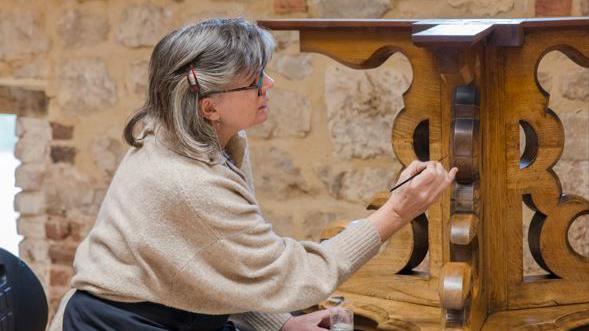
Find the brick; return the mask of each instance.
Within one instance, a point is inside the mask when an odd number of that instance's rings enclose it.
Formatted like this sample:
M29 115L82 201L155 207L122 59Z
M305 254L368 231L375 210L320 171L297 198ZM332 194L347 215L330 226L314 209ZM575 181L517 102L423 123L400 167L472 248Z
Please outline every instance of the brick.
M274 8L274 12L278 14L284 14L295 13L306 12L307 10L306 0L274 0L273 3Z
M47 241L43 239L30 238L26 238L19 243L19 257L23 259L28 265L37 264L41 267L44 264L48 262L48 245Z
M22 116L36 117L45 116L47 113L48 99L44 92L25 89L23 88L2 86L0 89L0 112L7 113L13 113Z
M51 263L65 265L72 265L76 250L77 246L72 244L53 244L49 246L48 253Z
M22 161L24 163L41 163L45 162L49 148L48 144L51 139L51 132L49 122L43 119L19 116L16 122L16 135L20 138L15 147L15 157Z
M45 224L48 218L44 215L40 216L21 216L17 221L17 233L27 238L44 239L46 238Z
M46 292L50 308L57 308L59 305L62 298L71 288L68 283L68 285L66 286L49 286L49 287ZM56 313L54 312L50 312L50 316L52 313Z
M570 16L572 8L572 0L536 0L535 7L536 17L543 17L566 16Z
M52 138L55 140L69 140L73 138L73 126L68 126L55 122L50 122L50 124L52 131Z
M49 285L53 287L53 286L62 287L68 286L73 275L73 268L66 266L54 265L50 267L49 276Z
M23 189L24 190L39 190L42 186L44 178L45 172L45 166L42 164L24 163L17 167L15 174L15 186Z
M57 163L67 163L74 164L75 158L77 152L75 147L65 146L51 146L50 153L51 158L52 162Z
M45 193L38 191L29 192L27 191L21 191L15 195L14 206L15 211L21 212L21 215L37 215L45 213L46 207Z
M50 220L45 224L45 231L47 239L56 240L62 240L66 238L70 235L71 231L68 220L64 218L59 217L51 216Z

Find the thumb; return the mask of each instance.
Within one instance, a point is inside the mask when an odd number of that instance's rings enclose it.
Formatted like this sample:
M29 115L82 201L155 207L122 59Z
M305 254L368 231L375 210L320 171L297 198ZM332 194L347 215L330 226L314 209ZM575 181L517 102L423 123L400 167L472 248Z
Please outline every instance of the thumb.
M319 326L330 327L330 315L329 310L325 309L317 312L320 319Z

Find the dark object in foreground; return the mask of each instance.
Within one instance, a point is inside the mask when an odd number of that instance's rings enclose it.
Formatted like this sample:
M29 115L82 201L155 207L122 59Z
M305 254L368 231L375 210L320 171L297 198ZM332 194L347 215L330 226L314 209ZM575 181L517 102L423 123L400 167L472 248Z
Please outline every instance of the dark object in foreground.
M44 331L46 326L48 315L48 307L46 297L40 282L30 268L20 259L4 249L0 248L0 331Z

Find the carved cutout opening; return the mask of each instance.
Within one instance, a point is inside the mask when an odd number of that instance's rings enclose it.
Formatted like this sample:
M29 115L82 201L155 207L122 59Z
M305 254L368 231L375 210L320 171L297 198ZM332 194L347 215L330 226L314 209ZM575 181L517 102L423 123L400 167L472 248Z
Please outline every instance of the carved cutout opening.
M413 248L411 255L405 267L397 273L401 275L420 275L419 271L414 269L421 264L428 252L429 245L428 234L428 219L425 213L420 215L415 219L411 223L414 237Z
M413 80L412 64L404 54L398 51L377 68L365 70L351 69L335 62L326 67L324 96L326 109L327 128L332 145L334 156L341 159L366 159L393 154L393 147L389 138L393 129L396 118L404 111L405 105L404 95L409 89ZM277 133L281 128L275 123L276 128L270 128L272 118L262 125L268 126L265 131ZM290 129L286 120L285 130ZM309 130L310 124L306 124L305 130ZM254 136L265 136L254 132Z
M571 249L576 253L580 255L583 259L587 259L589 262L589 213L588 213L577 216L571 223L567 232L567 241Z
M543 219L537 219L536 222L542 221L545 217L543 214L536 212L536 209L529 195L524 195L522 203L522 227L523 241L522 239L523 260L522 264L524 280L533 280L539 277L547 277L550 273L537 262L536 256L532 251L532 244L529 240L535 235L530 236L532 219L533 220L535 216ZM539 244L539 238L533 242Z
M417 157L421 161L426 161L430 160L429 141L429 120L425 120L421 122L416 128L413 134L413 147Z
M519 120L520 130L520 169L525 168L531 165L534 161L537 155L538 147L538 137L535 131L531 125L527 121Z
M586 130L589 126L589 58L584 57L578 50L566 45L560 45L547 50L538 63L536 77L540 89L548 98L546 113L558 119L564 131L563 149L559 159L552 167L560 182L563 194L574 194L589 200L589 130Z

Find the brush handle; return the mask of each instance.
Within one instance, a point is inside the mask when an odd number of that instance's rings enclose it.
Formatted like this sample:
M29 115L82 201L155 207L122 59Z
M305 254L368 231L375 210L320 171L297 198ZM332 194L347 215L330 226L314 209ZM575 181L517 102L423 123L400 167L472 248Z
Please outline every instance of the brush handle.
M423 172L426 168L424 166L424 168L420 170L415 174L411 176L402 182L398 184L389 190L389 192L392 192L398 188L411 180ZM445 156L440 159L435 162L440 162L446 158L448 156Z
M424 168L423 168L415 174L411 176L402 182L398 184L392 188L391 188L389 192L392 192L398 188L411 180L420 174L426 169Z

